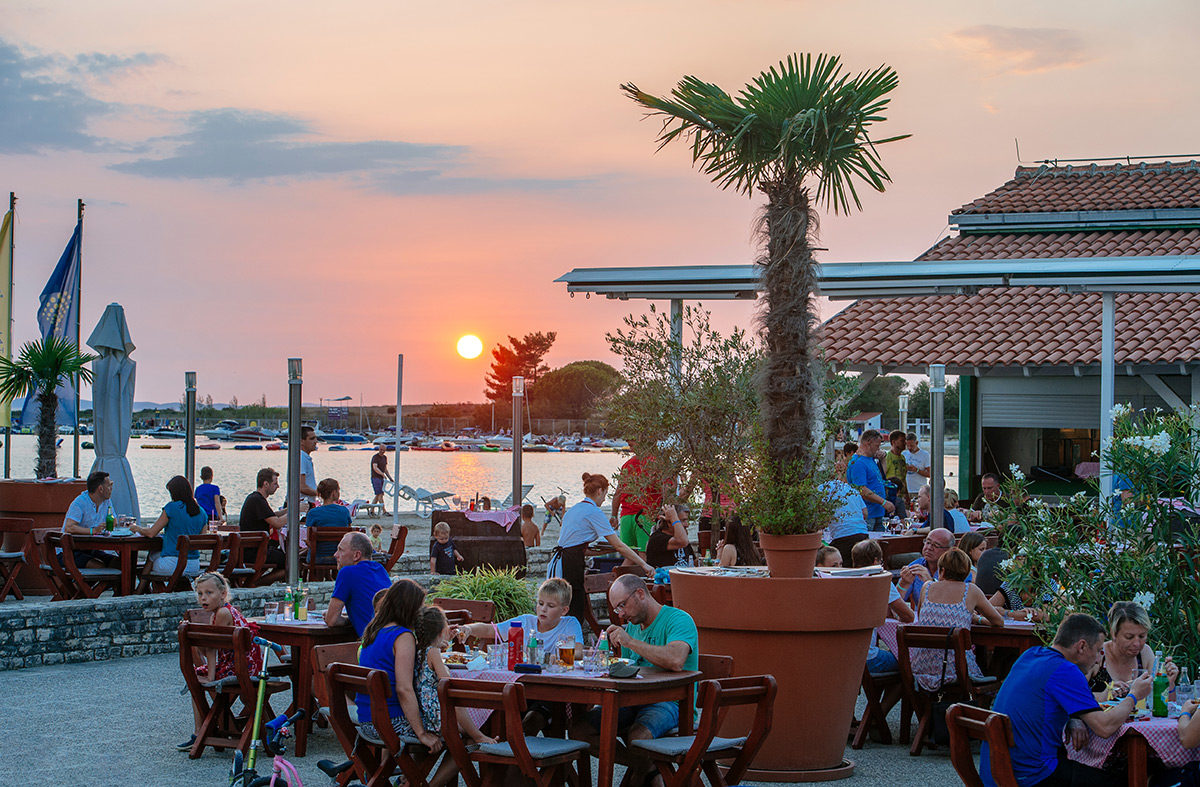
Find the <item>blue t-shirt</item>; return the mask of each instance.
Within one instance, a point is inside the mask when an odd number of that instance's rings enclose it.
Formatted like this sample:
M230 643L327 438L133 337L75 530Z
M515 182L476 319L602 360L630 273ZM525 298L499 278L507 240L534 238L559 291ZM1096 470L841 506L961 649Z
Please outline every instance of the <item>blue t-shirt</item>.
M303 477L301 482L315 490L318 482L315 476L315 472L310 454L300 450L300 472ZM316 504L316 498L304 495L300 495L301 499L306 500L311 504Z
M553 651L560 639L573 636L576 643L583 642L582 630L578 619L565 613L556 626L545 632L537 632L537 615L529 614L524 614L510 620L495 625L502 641L506 641L509 629L513 622L520 622L524 633L526 646L531 633L538 638L539 651L544 653Z
M904 596L904 600L911 602L920 598L921 591L925 581L919 577L914 577L912 585ZM927 560L923 556L907 564L911 566L921 566L927 568L931 575L932 579L936 581L938 577L937 563L930 565ZM974 582L976 573L973 568L967 576L966 581L968 584Z
M1009 715L1012 724L1015 746L1010 749L1013 770L1019 784L1026 785L1036 784L1050 775L1059 764L1059 752L1063 747L1062 735L1068 719L1100 709L1081 670L1053 648L1039 647L1025 651L1018 659L1004 681L991 710ZM984 785L996 787L990 771L989 744L984 743L981 749L980 772Z
M359 654L359 666L383 671L388 677L387 705L389 718L399 718L404 715L395 691L395 656L394 649L396 641L402 634L410 633L409 629L396 625L382 627L370 644L362 647ZM355 698L359 723L371 722L369 696L357 692Z
M218 486L210 483L203 483L195 488L195 497L196 501L205 512L209 518L214 518L216 510L216 501L220 494L220 490Z
M368 558L357 563L340 568L336 576L332 597L343 602L347 616L356 633L360 637L374 615L373 599L378 591L390 587L392 581L385 568L380 564Z
M352 523L348 507L335 503L323 505L310 509L306 516L306 527L350 527ZM323 542L319 546L315 557L319 560L333 557L336 550L336 545L328 542Z
M851 458L847 468L847 477L849 485L857 489L864 487L882 499L886 497L885 492L884 481L877 462L873 459L855 453ZM867 501L864 497L863 502L867 510L866 519L873 519L884 516L886 512L881 504Z
M177 540L180 535L199 535L206 525L208 518L203 509L199 510L195 516L190 516L184 503L180 501L172 501L161 509L169 519L160 534L163 542L162 553L163 557L178 556L177 547ZM187 556L188 560L199 559L199 552L195 550L190 550Z
M862 514L866 503L856 488L839 479L833 479L823 484L837 507L829 528L829 536L831 540L868 532L867 524Z

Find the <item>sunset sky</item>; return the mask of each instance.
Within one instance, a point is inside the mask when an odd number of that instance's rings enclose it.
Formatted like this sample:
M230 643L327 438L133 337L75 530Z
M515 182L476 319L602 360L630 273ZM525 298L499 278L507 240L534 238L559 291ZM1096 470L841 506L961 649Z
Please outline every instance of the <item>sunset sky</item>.
M623 81L663 95L686 73L734 90L791 52L838 53L852 73L888 63L901 77L882 133L914 135L881 151L894 182L884 194L867 194L861 214L822 217L822 260L909 260L943 237L948 212L1012 177L1017 139L1023 159L1166 155L1200 158L1195 46L1200 30L1200 5L1191 0L1038 3L729 1L557 3L537 2L159 2L6 2L0 42L0 192L17 192L14 346L36 337L37 298L73 229L76 197L85 200L83 338L111 301L123 304L137 350L139 400L178 401L185 369L198 371L200 397L286 402L286 357L304 358L304 400L362 395L368 405L394 401L396 353L405 353L405 401L480 401L490 348L510 335L557 330L550 366L590 357L613 362L602 337L645 303L571 299L554 279L574 267L749 263L756 253L750 228L759 200L720 191L692 169L684 146L654 152L657 126L617 90ZM749 304L712 304L719 325L748 324ZM472 362L457 357L454 344L466 332L480 336L486 351Z

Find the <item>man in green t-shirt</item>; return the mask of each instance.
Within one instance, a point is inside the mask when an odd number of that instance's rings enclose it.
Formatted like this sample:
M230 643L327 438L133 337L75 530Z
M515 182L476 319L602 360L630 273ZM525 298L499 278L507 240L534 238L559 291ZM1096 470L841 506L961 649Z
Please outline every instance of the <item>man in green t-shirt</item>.
M627 622L625 627L610 625L607 631L608 640L614 650L621 648L622 655L637 666L651 666L668 671L698 671L698 632L692 617L683 610L659 604L651 595L644 580L638 576L626 574L617 578L609 589L609 599L612 609ZM678 727L680 705L676 702L662 702L619 709L618 731L628 741L663 737ZM594 707L586 716L585 724L592 729L573 729L572 738L582 734L582 739L595 741L600 727L600 709ZM647 758L630 758L631 784L640 784L651 772L654 766Z

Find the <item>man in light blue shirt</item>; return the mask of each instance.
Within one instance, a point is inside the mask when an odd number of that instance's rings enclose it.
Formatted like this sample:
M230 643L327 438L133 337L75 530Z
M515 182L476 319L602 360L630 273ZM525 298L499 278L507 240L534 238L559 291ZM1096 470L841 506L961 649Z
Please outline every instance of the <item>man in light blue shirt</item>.
M299 492L301 499L306 500L311 506L315 506L317 493L316 486L316 477L311 453L316 450L318 441L313 427L302 425L300 437L300 479Z
M71 503L65 516L61 530L62 534L83 535L96 535L103 532L109 513L115 515L111 502L113 483L107 472L97 471L89 475L87 481L87 490L83 492ZM115 555L99 550L74 550L75 564L80 568L104 568ZM58 556L61 562L61 550Z

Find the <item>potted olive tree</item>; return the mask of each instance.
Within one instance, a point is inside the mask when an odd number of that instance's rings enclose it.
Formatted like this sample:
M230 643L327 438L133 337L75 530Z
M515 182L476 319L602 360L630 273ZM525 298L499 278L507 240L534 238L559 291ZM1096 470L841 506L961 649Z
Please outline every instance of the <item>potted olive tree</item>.
M843 212L861 206L856 189L860 183L882 192L889 178L878 157L877 146L900 138L874 139L869 132L881 120L899 79L887 65L850 77L835 56L794 56L759 75L733 98L718 86L686 75L667 98L655 97L630 84L621 87L630 98L663 120L660 147L677 140L687 141L694 163L718 185L752 197L760 191L767 199L758 225L763 298L760 314L766 355L759 378L762 446L754 492L744 499L767 546L775 536L812 542L829 521L820 503L819 438L817 426L819 351L816 335L815 203ZM705 576L676 571L672 579L674 599L696 619L703 652L733 655L737 674L772 673L780 684L774 728L747 779L806 780L849 777L854 767L842 758L872 628L883 622L889 579L883 576L839 579L779 578L772 569L772 578ZM728 729L738 733L749 720L731 715Z

